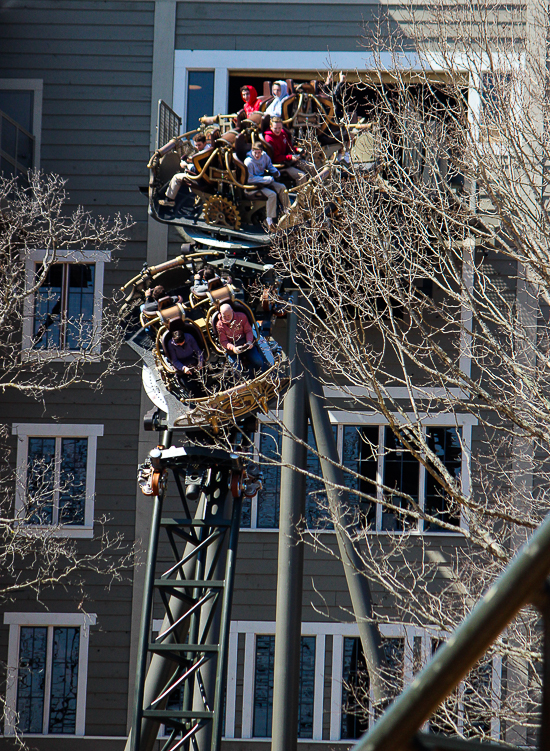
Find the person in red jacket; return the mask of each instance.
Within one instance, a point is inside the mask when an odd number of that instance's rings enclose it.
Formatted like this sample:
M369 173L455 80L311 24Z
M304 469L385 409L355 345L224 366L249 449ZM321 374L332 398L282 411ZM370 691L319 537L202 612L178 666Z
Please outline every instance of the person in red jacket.
M256 89L252 85L248 85L241 87L241 94L244 104L244 109L247 116L254 112L258 111L260 107L261 102L258 98Z
M301 158L295 151L289 135L283 129L282 118L273 115L270 119L271 130L265 132L264 137L267 143L271 146L273 154L272 159L272 164L285 165L279 169L282 172L289 175L298 186L307 181L308 177L306 173L297 167L299 163L301 167L304 164Z

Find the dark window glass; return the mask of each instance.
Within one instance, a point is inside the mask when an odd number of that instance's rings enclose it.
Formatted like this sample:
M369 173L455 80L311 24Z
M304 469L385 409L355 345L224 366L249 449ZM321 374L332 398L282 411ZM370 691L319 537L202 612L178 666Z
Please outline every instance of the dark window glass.
M342 699L341 739L357 739L367 731L369 723L364 708L364 698L369 695L370 683L360 639L355 637L345 637L343 648L343 676Z
M456 727L458 719L458 691L456 688L451 695L445 699L443 706L440 706L436 712L429 720L429 732L448 735L456 735ZM441 639L432 638L431 643L432 658L439 648L444 645L445 641Z
M369 702L370 681L360 639L356 637L344 637L341 739L348 739L358 738L368 730L369 724L369 718L367 709ZM385 677L388 682L391 696L395 697L402 691L403 685L404 659L404 638L384 638L382 644L388 669L388 673Z
M257 635L256 640L256 653L254 691L254 706L253 733L254 737L270 737L272 729L273 686L275 635ZM298 717L298 730L300 738L311 738L313 734L313 709L315 666L315 637L301 637L300 666L300 687Z
M362 476L363 480L353 476L348 473L344 473L345 485L352 490L358 490L363 493L376 497L376 487L378 456L378 450L379 430L377 426L350 426L346 425L343 429L343 465ZM376 505L361 498L355 497L350 493L349 499L350 503L359 502L361 510L366 513L367 521L371 524L375 525Z
M34 334L34 346L42 349L58 347L76 350L89 346L92 338L93 325L95 268L94 264L75 264L59 263L51 266L42 285L35 295ZM40 274L41 265L37 264L35 273Z
M0 157L0 172L5 178L9 178L16 175L16 169L13 164L3 157Z
M418 503L419 477L420 464L410 452L406 450L391 429L385 427L384 485L391 490L386 492L386 498L394 507L407 508L407 502L401 494L409 495ZM390 509L382 507L382 530L389 531L402 531L406 524L410 526L410 521L403 515Z
M19 662L18 673L17 698L18 728L21 733L43 733L43 725L47 644L47 627L21 627L20 632Z
M261 528L277 528L279 523L280 470L282 436L276 425L261 425L259 453L264 477L262 490L258 493L257 504L257 526Z
M211 116L213 112L214 82L214 71L189 71L188 76L187 107L186 131L193 130L199 126L199 118L205 115Z
M254 693L254 709L253 732L254 737L270 737L272 726L273 686L273 676L275 637L271 635L258 635L256 639L256 651Z
M442 462L451 476L458 481L460 477L462 456L459 431L453 427L430 427L427 431L428 446ZM460 519L458 512L451 513L449 509L449 503L441 486L430 473L426 471L426 484L425 511L432 516L436 517L449 524L459 525ZM441 531L448 531L436 525L425 522L425 529Z
M62 300L64 264L54 264L49 268L42 285L35 295L34 327L33 334L35 346L39 348L49 348L61 346ZM42 265L37 263L36 268L37 276L41 271Z
M84 516L86 496L86 472L88 440L84 438L63 438L61 442L60 494L59 499L59 523L68 524L83 525L85 520Z
M18 132L17 154L17 162L24 167L28 168L32 167L33 161L33 149L34 143L31 138L21 131Z
M94 265L73 264L64 266L68 275L67 326L66 345L69 349L73 350L88 346L92 336L94 300L94 275L95 269Z
M15 159L17 147L17 130L16 126L5 118L1 118L1 141L0 143L2 151L8 154L11 158Z
M30 437L28 445L27 492L27 512L29 516L29 524L53 524L54 486L55 464L55 438L45 437Z
M464 726L464 735L468 737L490 735L491 729L491 718L494 713L492 706L492 666L491 661L485 661L476 665L470 672L465 681L463 696Z
M314 692L315 668L315 658L316 638L313 636L303 636L301 640L300 667L299 698L298 738L312 738L313 732Z
M76 627L72 628L65 628L55 627L53 631L52 662L51 669L51 691L49 721L49 732L57 734L74 734L76 727L76 717L80 629Z
M422 666L422 636L413 636L413 674L416 675L421 670Z
M318 479L311 477L306 477L306 524L311 529L333 529L333 525L330 518L330 513L328 509L328 502L325 485L322 479L321 463L317 455L309 451L307 453L307 471L315 475ZM308 424L308 434L307 439L308 445L315 450L317 449L312 426ZM337 426L334 424L333 429L334 439L337 440Z
M4 90L0 89L0 110L6 114L29 132L33 134L33 109L34 91L18 91Z

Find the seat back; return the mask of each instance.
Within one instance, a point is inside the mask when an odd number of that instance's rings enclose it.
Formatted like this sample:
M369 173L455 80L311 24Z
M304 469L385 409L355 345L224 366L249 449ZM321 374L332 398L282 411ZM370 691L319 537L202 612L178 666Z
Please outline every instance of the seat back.
M169 181L177 173L181 171L180 164L180 157L176 150L172 150L160 158L157 174L159 182L163 185Z
M234 148L234 156L235 154L242 163L246 157L251 146L247 140L244 134L240 133L235 141Z
M246 165L234 153L233 156L232 162L236 179L237 179L240 184L245 185L248 183L248 171Z
M273 149L271 145L265 138L263 134L260 134L259 140L263 145L265 152L267 153L271 160L273 160Z
M209 148L209 149L199 154L195 155L192 159L193 164L198 174L199 174L208 160L212 154L214 148ZM208 170L204 173L203 178L208 182L213 182L209 179Z

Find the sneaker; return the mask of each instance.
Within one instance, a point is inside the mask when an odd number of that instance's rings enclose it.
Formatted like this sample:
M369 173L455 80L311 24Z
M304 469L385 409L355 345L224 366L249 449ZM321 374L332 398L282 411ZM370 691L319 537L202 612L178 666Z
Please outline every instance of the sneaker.
M277 230L277 228L275 224L273 223L267 225L268 229L268 232L276 232Z
M174 207L175 205L175 200L167 199L162 199L158 201L159 205L159 206L170 207Z

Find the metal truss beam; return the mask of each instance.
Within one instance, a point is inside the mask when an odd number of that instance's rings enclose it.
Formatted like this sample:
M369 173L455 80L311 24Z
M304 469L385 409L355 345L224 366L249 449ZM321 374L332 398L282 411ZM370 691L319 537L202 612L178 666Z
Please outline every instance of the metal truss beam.
M139 644L133 724L125 751L152 751L162 724L166 728L166 736L161 742L161 751L193 750L198 751L218 751L220 747L231 606L241 511L241 491L242 467L237 455L222 450L194 447L170 448L151 450L147 483L142 482L154 492L152 517ZM169 472L173 475L182 511L181 516L162 518ZM188 475L200 477L200 497L194 516L190 511L186 481ZM161 539L167 544L171 559L160 562L159 547ZM152 618L163 616L162 627L156 636L152 631Z

